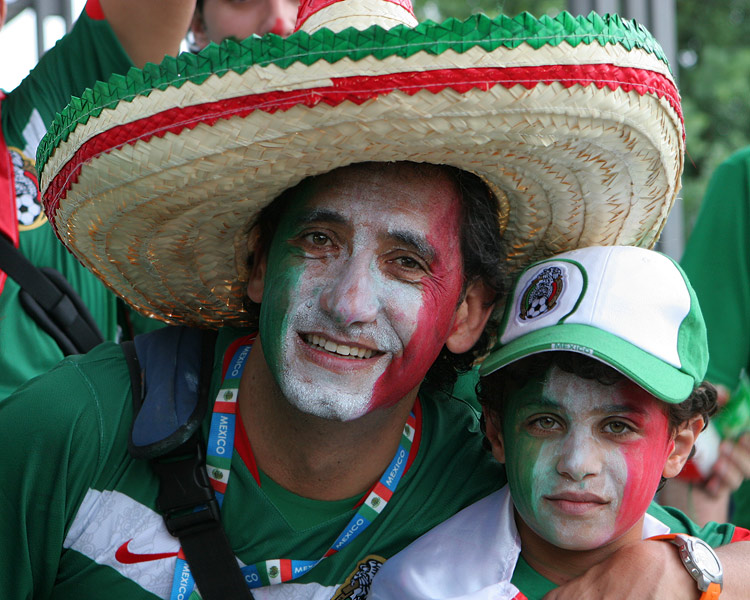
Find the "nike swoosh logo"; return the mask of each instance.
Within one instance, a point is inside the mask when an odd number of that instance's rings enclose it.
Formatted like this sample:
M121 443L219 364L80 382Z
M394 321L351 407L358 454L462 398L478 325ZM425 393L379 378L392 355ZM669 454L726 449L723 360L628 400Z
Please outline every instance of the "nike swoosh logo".
M115 559L122 564L133 564L164 559L177 556L178 552L177 552L142 554L134 553L129 550L128 546L132 539L130 539L120 546L117 550L115 555Z

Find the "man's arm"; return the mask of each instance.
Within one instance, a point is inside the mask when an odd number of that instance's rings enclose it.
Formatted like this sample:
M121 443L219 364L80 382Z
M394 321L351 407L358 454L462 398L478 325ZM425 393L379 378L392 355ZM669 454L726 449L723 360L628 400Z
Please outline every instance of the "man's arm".
M161 62L165 54L174 55L178 53L180 44L188 29L195 7L195 0L100 0L102 11L124 49L136 67L142 67L148 62Z
M671 544L663 541L644 540L624 547L603 562L593 567L583 575L545 595L544 600L697 600L700 596L695 580L691 578L678 556L677 548ZM737 542L716 549L724 570L724 585L720 600L744 600L750 598L750 580L747 576L747 567L750 563L750 542Z

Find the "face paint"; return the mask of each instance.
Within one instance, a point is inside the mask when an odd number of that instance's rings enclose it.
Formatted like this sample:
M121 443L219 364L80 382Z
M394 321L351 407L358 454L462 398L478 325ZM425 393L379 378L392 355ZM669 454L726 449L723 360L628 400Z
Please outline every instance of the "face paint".
M300 410L326 418L350 421L378 408L392 406L419 384L451 332L463 281L459 234L460 202L451 182L438 171L430 171L428 177L405 164L374 170L363 167L343 168L318 180L293 201L283 215L269 251L261 310L260 333L266 361L284 396Z
M641 532L635 526L643 516L654 495L672 445L667 420L659 401L630 381L609 385L585 379L553 367L544 382L531 382L510 396L502 424L507 473L515 507L526 525L544 540L559 548L574 550L592 550L627 535L640 540Z

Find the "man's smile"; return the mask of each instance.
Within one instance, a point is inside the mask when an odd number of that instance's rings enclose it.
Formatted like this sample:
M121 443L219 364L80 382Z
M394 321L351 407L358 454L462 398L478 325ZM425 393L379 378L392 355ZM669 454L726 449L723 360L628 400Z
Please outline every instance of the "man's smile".
M351 344L338 343L332 340L317 334L304 334L303 337L308 344L331 353L346 357L357 359L366 359L370 358L374 355L382 353L367 348L361 347Z

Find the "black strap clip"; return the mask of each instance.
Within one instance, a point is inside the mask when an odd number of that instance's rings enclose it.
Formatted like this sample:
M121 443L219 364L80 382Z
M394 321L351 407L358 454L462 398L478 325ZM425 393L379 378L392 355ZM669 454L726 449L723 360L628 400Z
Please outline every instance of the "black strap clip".
M157 502L169 532L173 536L181 538L185 535L191 535L207 527L214 527L220 520L220 509L207 473L205 449L195 434L192 438L167 455L152 460L152 467L159 476L160 488Z

